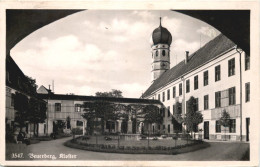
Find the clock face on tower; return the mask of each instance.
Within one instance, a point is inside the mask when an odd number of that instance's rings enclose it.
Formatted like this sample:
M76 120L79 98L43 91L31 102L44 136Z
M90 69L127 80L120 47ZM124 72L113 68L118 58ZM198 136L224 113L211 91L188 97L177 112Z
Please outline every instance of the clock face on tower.
M161 63L161 67L164 68L168 67L167 66L167 64L165 63Z

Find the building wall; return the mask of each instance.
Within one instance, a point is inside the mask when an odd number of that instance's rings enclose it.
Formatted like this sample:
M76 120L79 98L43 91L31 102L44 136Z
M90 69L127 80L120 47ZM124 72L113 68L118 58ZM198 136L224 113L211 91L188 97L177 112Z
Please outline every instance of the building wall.
M76 127L83 128L83 133L85 130L85 128L87 124L87 121L81 116L84 112L82 107L80 110L80 112L75 112L77 111L75 106L78 104L82 104L81 105L86 101L82 100L76 100L70 99L72 100L47 99L49 100L46 100L48 104L48 112L47 117L46 124L48 131L47 133L49 134L53 133L53 122L59 120L66 122L67 117L69 116L71 119L70 121L71 125L71 129ZM120 132L122 120L119 120L115 122L115 129L112 130L112 132ZM61 105L61 111L55 111L55 103L60 103ZM77 121L81 121L83 122L83 126L77 126ZM124 102L126 103L120 103L126 105L132 104L134 103L130 103ZM133 130L130 128L128 128L129 133ZM144 130L148 130L147 124ZM105 132L108 132L109 130L105 128ZM157 104L156 106L161 107L161 106ZM144 105L148 105L146 104L141 104ZM122 111L120 112L124 112L126 111ZM150 128L149 130L151 130L151 126Z
M9 87L6 87L6 116L5 116L7 119L7 123L11 125L11 122L14 121L15 117L15 113L14 106L11 104L12 94L15 94L15 90Z
M199 125L199 129L204 129L203 125L205 121L209 121L209 128L210 138L214 139L217 135L219 140L220 137L219 134L223 135L224 131L220 133L216 133L215 126L216 121L221 117L221 113L225 108L230 114L232 119L236 119L236 133L231 133L227 132L226 135L231 135L231 140L239 140L240 130L240 81L239 58L239 53L233 48L219 57L190 72L186 74L181 78L178 79L158 90L148 97L150 99L158 99L158 94L160 94L160 99L163 103L166 109L169 105L171 114L172 114L173 110L173 106L177 101L182 102L183 110L184 114L186 110L186 101L192 96L199 99L199 111L203 113L204 122ZM250 118L250 110L252 110L252 105L250 105L250 101L245 103L245 83L249 82L252 83L252 78L253 78L251 70L245 71L245 55L243 51L241 59L242 75L242 128L243 140L245 140L246 130L246 118ZM236 103L230 106L228 103L228 89L235 86L236 96ZM222 91L221 96L227 95L227 98L220 99L222 104L220 108L215 108L215 92ZM228 61L233 58L235 58L235 75L231 76L228 76ZM215 81L215 67L220 65L221 69L221 78L219 81ZM209 108L206 110L204 110L204 95L209 95ZM208 85L206 86L203 85L203 75L204 71L208 71ZM170 120L165 113L164 123L167 127L167 124L171 124L171 129L170 133L174 133L171 122L171 118ZM198 76L198 89L194 90L194 76ZM190 80L190 92L186 93L186 80ZM182 90L183 92L181 96L179 96L179 84L182 83ZM174 85L176 88L176 96L177 97L173 98L173 89ZM170 91L170 100L167 99L167 92L168 88ZM165 92L165 101L163 101L163 92Z
M10 87L6 86L6 113L5 117L7 120L7 124L9 124L13 130L13 131L18 130L14 128L14 126L18 127L15 122L15 113L18 111L14 109L14 98L11 97L14 96L17 91L17 90L14 89ZM46 135L44 128L45 124L44 126L45 123L39 123L38 126L38 135L41 136ZM31 124L27 122L26 125L27 126L22 129L28 131L28 135L31 136L33 135L33 124ZM31 96L28 96L28 98L31 98Z

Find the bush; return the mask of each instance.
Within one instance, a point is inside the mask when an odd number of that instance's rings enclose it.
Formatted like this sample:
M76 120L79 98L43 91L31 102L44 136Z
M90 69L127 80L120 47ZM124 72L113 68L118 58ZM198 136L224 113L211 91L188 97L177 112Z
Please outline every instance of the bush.
M177 140L179 138L177 136L173 136L172 138L173 140Z
M126 146L127 151L128 150L131 150L131 146Z
M82 140L89 140L91 138L88 136L84 136L83 135Z
M77 128L73 128L72 130L72 134L75 135L82 135L83 133L83 129Z
M118 148L122 150L124 150L124 146L119 146Z
M146 139L148 137L144 135L142 135L140 136L142 140Z

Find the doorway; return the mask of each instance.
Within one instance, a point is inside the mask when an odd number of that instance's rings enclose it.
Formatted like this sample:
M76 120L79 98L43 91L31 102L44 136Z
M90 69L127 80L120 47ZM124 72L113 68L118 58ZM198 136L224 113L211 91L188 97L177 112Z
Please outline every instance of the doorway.
M205 121L204 124L204 139L209 139L209 121Z
M250 134L249 130L250 122L250 118L246 118L246 141L249 141L249 132Z

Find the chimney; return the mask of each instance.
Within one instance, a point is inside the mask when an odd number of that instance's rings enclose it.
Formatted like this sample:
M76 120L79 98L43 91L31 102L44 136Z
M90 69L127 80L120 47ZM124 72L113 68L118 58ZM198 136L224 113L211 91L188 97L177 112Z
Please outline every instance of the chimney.
M186 54L185 63L186 65L189 61L189 51L186 51Z

